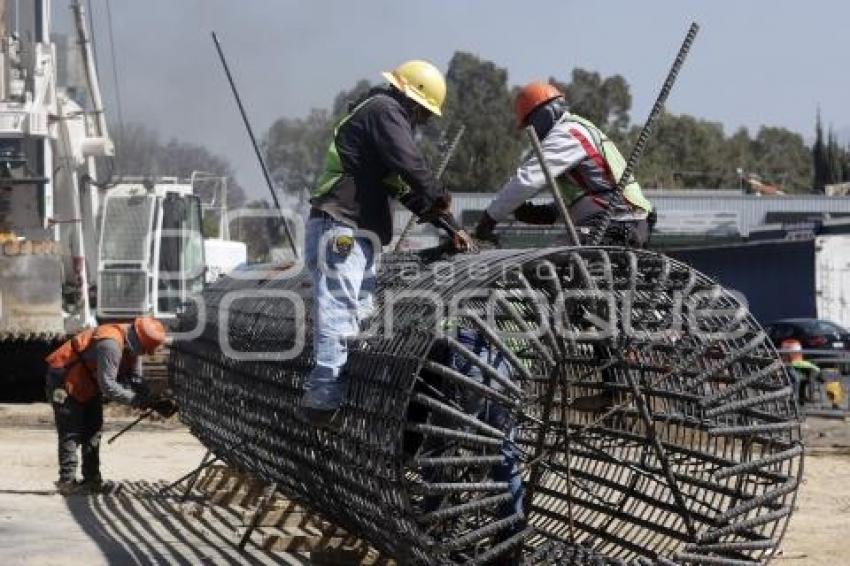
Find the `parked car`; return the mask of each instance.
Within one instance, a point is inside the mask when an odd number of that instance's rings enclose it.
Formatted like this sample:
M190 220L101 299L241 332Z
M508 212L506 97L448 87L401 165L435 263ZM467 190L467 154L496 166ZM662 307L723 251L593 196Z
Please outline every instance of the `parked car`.
M765 330L777 349L785 339L795 339L800 342L804 350L821 350L832 351L816 354L806 354L806 358L816 363L818 359L827 359L850 355L850 332L829 320L806 318L794 318L775 321L765 326ZM845 369L850 363L850 356L845 364L831 363L824 363L828 366L839 366Z

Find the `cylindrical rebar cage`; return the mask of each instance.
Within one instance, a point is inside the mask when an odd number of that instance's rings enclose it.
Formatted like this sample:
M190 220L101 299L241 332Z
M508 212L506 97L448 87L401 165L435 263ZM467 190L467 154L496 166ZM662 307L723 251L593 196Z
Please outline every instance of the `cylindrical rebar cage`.
M181 320L181 330L189 334L172 345L171 376L183 419L206 446L227 463L252 472L404 563L511 563L764 564L777 548L792 509L801 473L802 449L794 385L765 334L735 296L687 266L655 252L589 247L491 251L428 262L414 254L385 255L378 271L376 311L349 345L348 386L338 431L312 428L298 416L304 381L313 364L311 279L305 270L264 267L241 272L210 287ZM519 475L504 469L509 457L519 461Z

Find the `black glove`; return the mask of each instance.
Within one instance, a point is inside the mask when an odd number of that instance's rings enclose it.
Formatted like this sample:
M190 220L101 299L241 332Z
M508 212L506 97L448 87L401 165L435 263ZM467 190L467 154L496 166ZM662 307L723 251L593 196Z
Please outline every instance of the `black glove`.
M418 224L430 223L441 228L439 221L441 220L451 226L456 230L461 229L451 212L451 193L445 193L433 201L427 209L421 212L411 209L414 214L418 216Z
M160 398L151 402L148 406L163 417L166 418L170 417L178 411L178 406L174 400L169 398Z
M517 208L514 212L515 219L528 224L543 225L553 225L557 220L557 212L554 204L545 204L537 205L527 202Z
M497 223L485 210L477 225L474 234L473 234L476 239L487 242L497 242L497 238L493 231Z
M151 397L149 392L143 391L136 391L134 396L129 404L134 408L141 409L145 409L150 408L151 401Z
M433 207L437 214L451 214L451 208L452 198L451 193L446 192L435 200Z
M648 213L647 219L646 219L650 236L654 231L655 225L657 224L658 216L655 207L653 207L653 210Z
M126 385L132 390L136 393L141 395L145 397L149 397L151 393L148 385L141 376L133 374L126 377Z

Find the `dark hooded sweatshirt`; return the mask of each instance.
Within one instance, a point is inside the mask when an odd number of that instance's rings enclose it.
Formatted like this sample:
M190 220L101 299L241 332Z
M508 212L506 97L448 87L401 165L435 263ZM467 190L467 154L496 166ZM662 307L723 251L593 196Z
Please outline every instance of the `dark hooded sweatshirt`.
M335 142L343 172L330 190L311 199L313 207L352 227L376 233L384 245L390 242L392 235L391 197L397 196L384 180L396 174L409 188L398 199L418 217L431 210L436 200L446 195L445 191L436 180L415 141L409 102L403 94L393 89L373 89L364 102L338 129Z

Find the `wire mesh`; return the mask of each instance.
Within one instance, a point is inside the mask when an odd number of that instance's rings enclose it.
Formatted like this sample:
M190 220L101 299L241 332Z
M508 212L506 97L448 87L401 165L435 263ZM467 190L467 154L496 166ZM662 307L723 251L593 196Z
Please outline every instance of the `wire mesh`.
M767 337L737 297L687 266L654 252L589 247L528 250L497 250L430 261L414 254L385 255L378 275L378 309L367 330L351 342L347 370L349 383L339 432L312 429L297 417L304 379L315 361L310 345L311 287L307 274L270 272L269 279L225 279L204 291L203 313L191 309L180 322L187 329L205 320L200 337L174 344L169 369L184 421L206 446L231 465L249 470L404 563L656 564L688 563L757 564L769 560L782 538L796 495L802 463L799 417L790 379ZM508 450L522 461L523 513L510 506L517 493L492 471L504 461ZM238 352L286 352L303 341L308 345L290 359L239 360L222 352L224 342ZM474 348L463 337L475 336Z

